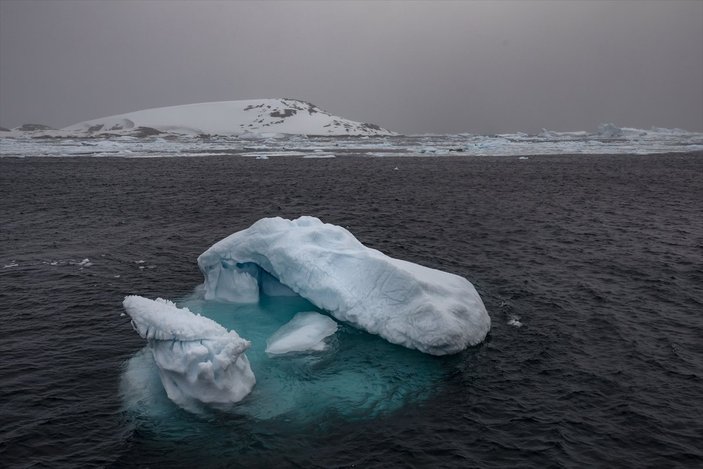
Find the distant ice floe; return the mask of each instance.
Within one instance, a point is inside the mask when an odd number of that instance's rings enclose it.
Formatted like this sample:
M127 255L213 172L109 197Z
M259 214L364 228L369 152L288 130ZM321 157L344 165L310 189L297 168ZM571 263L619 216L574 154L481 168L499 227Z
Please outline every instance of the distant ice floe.
M469 134L404 136L382 135L322 137L260 133L255 135L206 135L163 133L141 137L127 136L93 136L77 135L64 131L20 131L0 132L0 157L109 157L132 158L159 157L205 157L212 156L279 157L288 156L318 158L327 155L342 157L346 154L377 157L507 156L520 156L566 154L649 154L703 151L703 134L676 129L652 128L648 130L616 126L609 123L600 125L595 132L562 132L545 130L535 135L519 133L492 135L475 135ZM59 132L55 136L46 132Z
M333 158L337 157L333 154L322 154L314 153L312 154L307 154L302 157L304 159L325 159Z
M81 260L71 259L48 260L46 259L36 259L23 261L23 266L32 266L43 265L55 267L58 266L76 266L80 268L90 267L93 266L93 262L87 258ZM20 264L15 260L11 260L8 264L4 264L2 268L9 268L18 267Z

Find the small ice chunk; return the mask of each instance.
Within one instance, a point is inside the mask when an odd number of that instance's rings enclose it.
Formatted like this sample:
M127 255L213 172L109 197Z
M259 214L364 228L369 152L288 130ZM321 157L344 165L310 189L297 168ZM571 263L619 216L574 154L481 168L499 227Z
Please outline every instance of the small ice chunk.
M603 123L598 126L598 133L600 137L607 138L617 138L623 136L623 130L612 123Z
M80 263L79 261L78 266L85 267L87 267L92 266L92 262L87 258L84 258Z
M521 322L519 317L514 315L511 315L507 323L509 325L517 328L522 327L523 324Z
M250 342L242 338L234 331L229 331L211 319L195 314L186 308L178 308L174 303L160 298L153 300L137 296L127 296L122 304L131 318L133 326L140 336L148 340L164 389L171 400L187 410L197 410L201 404L223 407L239 401L250 393L256 381L245 352L250 346Z
M273 355L279 355L294 352L323 351L328 347L324 340L335 333L338 327L337 323L329 317L315 312L300 312L295 315L292 320L287 323L277 330L267 341L266 353Z
M5 268L10 268L17 267L19 265L16 261L12 260L10 263L3 266Z

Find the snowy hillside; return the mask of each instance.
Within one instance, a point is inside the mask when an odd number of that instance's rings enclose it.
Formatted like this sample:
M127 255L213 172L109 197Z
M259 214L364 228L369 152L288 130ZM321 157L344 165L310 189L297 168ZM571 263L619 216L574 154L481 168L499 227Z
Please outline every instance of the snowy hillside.
M254 134L354 135L393 135L394 133L372 124L357 122L332 115L309 103L293 99L257 99L245 100L201 103L149 109L91 120L72 125L62 130L88 134L110 133L127 134L159 131L164 132L186 134L231 135Z

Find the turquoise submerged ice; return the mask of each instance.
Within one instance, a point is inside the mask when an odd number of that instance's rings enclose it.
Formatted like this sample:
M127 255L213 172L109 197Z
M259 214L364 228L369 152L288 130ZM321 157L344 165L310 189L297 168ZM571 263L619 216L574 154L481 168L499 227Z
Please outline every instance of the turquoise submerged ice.
M483 340L491 325L482 301L471 284L461 277L391 258L362 245L346 230L309 216L290 221L279 218L265 219L215 244L197 259L205 278L204 286L175 306L172 302L130 296L123 302L137 332L149 342L146 348L127 363L121 387L127 409L141 415L167 417L173 404L196 413L212 408L258 419L282 418L286 421L314 420L331 413L349 417L373 416L427 395L441 378L445 361L435 356L456 353Z
M226 330L234 331L251 343L244 353L256 378L250 393L240 401L229 404L204 404L202 396L196 395L179 402L170 399L161 378L161 370L155 359L154 344L174 352L173 361L180 362L181 344L170 340L162 342L150 338L150 343L127 362L121 381L121 393L126 411L145 427L181 438L192 433L209 432L211 416L224 410L234 418L241 417L264 423L274 421L293 432L300 431L300 426L308 423L316 426L330 418L365 419L396 410L411 402L422 400L438 391L438 385L452 363L451 358L433 356L392 344L381 338L335 320L301 297L271 297L263 295L257 304L232 304L205 300L199 292L179 302L180 307L211 319ZM335 324L336 331L327 336L329 324L316 330L315 336L326 335L319 344L322 349L274 354L266 351L267 347L296 337L288 332L304 327L286 328L298 314L313 311ZM188 419L187 414L177 411L179 407L208 418ZM241 384L224 382L218 386L238 388ZM184 389L197 390L193 385ZM207 357L202 356L207 368ZM257 426L246 428L255 431Z
M281 218L266 218L220 241L199 256L198 264L205 277L205 299L232 302L257 302L261 292L275 295L296 293L335 318L382 337L392 343L435 355L453 354L483 341L490 328L490 319L480 297L471 283L462 277L393 258L363 245L347 230L339 226L323 223L315 217L301 217L293 221Z

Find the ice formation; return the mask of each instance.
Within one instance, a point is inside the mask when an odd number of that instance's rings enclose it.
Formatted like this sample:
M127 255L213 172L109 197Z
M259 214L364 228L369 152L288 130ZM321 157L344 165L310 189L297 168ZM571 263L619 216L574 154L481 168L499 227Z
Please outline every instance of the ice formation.
M251 391L255 383L255 378L245 354L250 345L249 341L243 339L234 331L228 331L213 320L194 314L186 308L178 308L170 301L161 299L153 300L137 296L127 296L122 304L132 320L132 325L142 338L147 339L164 388L169 398L184 409L195 410L201 404L224 406L240 401Z
M218 242L198 257L198 264L205 277L204 288L206 300L242 303L258 301L260 291L269 294L278 290L296 293L341 321L345 321L370 333L379 335L392 343L435 355L453 354L481 342L489 331L491 322L481 299L472 284L462 277L393 258L363 245L345 228L321 222L318 218L304 216L292 221L281 218L263 218L250 227Z
M148 136L170 133L193 135L203 134L210 135L239 135L243 137L279 137L284 134L327 135L394 135L394 133L373 124L359 122L332 115L310 103L294 99L280 99L276 98L199 103L148 109L81 122L62 129L69 132L92 135L106 134Z
M213 156L229 154L245 157L298 157L323 155L338 156L353 154L377 157L502 156L521 156L563 154L649 154L703 151L703 133L672 129L653 128L649 130L624 127L620 128L604 124L595 132L561 132L545 130L537 135L529 135L522 133L491 135L458 134L454 135L411 136L364 135L331 141L328 137L290 135L297 129L290 127L284 129L290 134L270 133L259 130L246 134L217 134L212 131L203 137L194 130L189 134L180 133L177 129L163 130L161 134L142 137L133 135L140 128L90 132L79 127L75 129L0 132L0 157L63 157L78 156L135 158ZM180 125L196 125L189 120L184 120ZM256 145L248 138L257 138ZM227 120L222 126L229 125L232 121ZM265 125L255 121L255 125Z
M327 316L314 312L300 312L294 316L292 320L284 325L273 334L267 341L266 353L270 355L280 355L294 352L323 351L328 348L325 339L333 334L337 331L338 327L336 322Z

